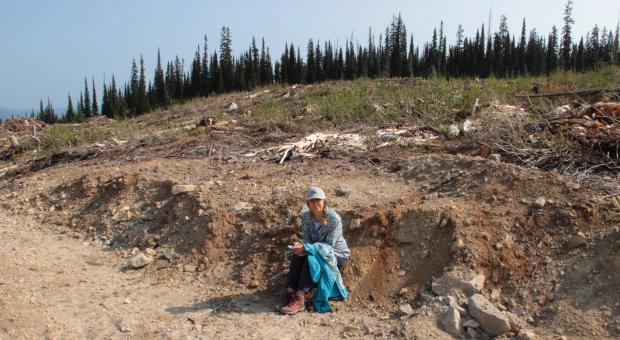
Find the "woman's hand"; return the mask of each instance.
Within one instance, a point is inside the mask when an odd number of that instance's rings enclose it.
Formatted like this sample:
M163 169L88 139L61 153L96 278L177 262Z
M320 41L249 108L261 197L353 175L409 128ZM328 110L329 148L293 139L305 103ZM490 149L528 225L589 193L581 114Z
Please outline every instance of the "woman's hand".
M293 244L294 248L292 250L295 255L302 255L305 250L305 248L302 243L298 242L294 242Z

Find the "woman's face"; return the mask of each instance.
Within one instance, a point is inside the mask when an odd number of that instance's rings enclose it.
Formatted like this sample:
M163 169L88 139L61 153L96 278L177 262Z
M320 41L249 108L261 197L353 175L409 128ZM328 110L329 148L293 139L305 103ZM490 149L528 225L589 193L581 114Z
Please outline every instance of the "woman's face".
M306 202L310 211L314 214L318 214L322 213L325 205L325 200L321 199L312 199Z

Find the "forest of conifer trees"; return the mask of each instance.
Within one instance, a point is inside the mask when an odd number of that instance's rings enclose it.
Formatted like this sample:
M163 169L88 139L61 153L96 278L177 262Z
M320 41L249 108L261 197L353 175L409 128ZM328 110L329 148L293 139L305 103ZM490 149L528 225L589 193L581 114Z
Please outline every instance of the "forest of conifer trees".
M187 66L184 59L177 57L163 65L159 51L153 77L148 83L143 58L132 61L130 79L127 84L117 84L113 75L109 83L103 83L101 106L99 111L94 78L89 91L89 79L84 79L84 91L79 95L75 109L69 94L66 112L60 116L55 113L49 100L45 108L41 99L39 112L30 114L46 122L78 122L97 114L119 118L132 117L187 99L234 91L244 91L275 83L313 83L331 80L352 80L362 77L372 78L389 77L510 77L547 75L557 70L590 71L604 65L620 65L619 25L613 30L596 26L576 43L572 38L572 1L568 0L564 8L563 25L560 31L554 25L547 36L539 34L535 28L528 30L525 18L518 36L509 31L506 17L502 15L498 30L493 32L482 24L473 37L464 37L462 26L458 26L454 45L448 45L443 22L433 30L431 41L418 45L407 31L401 15L394 16L390 25L379 36L370 29L366 45L350 39L340 46L329 41L308 40L303 57L300 47L286 42L282 54L274 63L263 38L259 46L254 38L247 49L236 58L232 49L232 36L229 27L222 27L219 49L210 54L206 34L202 45L198 44L193 60Z

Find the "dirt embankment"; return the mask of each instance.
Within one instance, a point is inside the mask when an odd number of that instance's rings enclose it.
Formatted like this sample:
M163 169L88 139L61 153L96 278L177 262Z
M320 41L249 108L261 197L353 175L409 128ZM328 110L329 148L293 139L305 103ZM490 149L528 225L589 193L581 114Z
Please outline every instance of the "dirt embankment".
M328 326L343 336L448 336L441 320L452 299L465 309L470 292L441 293L438 287L450 276L484 275L479 291L501 310L519 319L504 336L516 335L520 329L534 329L543 336L564 335L618 337L620 298L617 289L620 207L616 196L603 197L565 177L549 172L541 172L487 159L445 155L402 156L397 148L375 154L351 154L349 158L297 159L282 164L202 158L188 159L151 156L127 162L115 156L58 165L13 177L2 186L3 209L14 216L26 216L42 227L87 242L94 249L103 249L112 267L127 273L139 273L144 283L184 282L178 293L192 295L190 324L171 317L191 334L221 336L225 334L243 335L232 324L251 324L250 314L262 321L271 320L271 311L286 274L285 246L298 237L303 193L308 186L318 185L326 189L330 203L342 216L346 238L354 255L344 274L352 299L334 306L353 326L331 325L322 316L309 323L308 334ZM126 262L140 251L150 254L154 262L134 272ZM133 319L120 319L136 325L127 326L136 337L154 330ZM3 321L3 332L10 334L21 334L14 318ZM474 326L461 328L462 334L484 335L489 330ZM177 308L165 298L149 308ZM216 333L207 323L230 327L230 333ZM123 332L118 320L112 323L113 332ZM413 305L413 316L403 311L404 305ZM11 268L2 276L5 281L13 276ZM259 328L256 334L278 337ZM15 307L22 313L30 308L27 304ZM179 185L194 185L179 194ZM186 315L178 309L166 309L176 313L161 314ZM422 324L429 334L414 329ZM471 318L463 311L463 321Z

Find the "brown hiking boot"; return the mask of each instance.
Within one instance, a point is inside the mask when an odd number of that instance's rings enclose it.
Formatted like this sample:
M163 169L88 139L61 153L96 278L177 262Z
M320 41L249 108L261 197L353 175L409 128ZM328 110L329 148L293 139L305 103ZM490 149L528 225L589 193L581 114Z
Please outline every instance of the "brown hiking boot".
M290 292L286 289L285 288L281 294L280 299L279 309L286 306L291 302L294 297L295 293L294 292Z
M293 298L289 303L289 304L282 308L281 309L280 311L285 314L294 314L305 310L305 297L306 296L302 295L295 294Z

